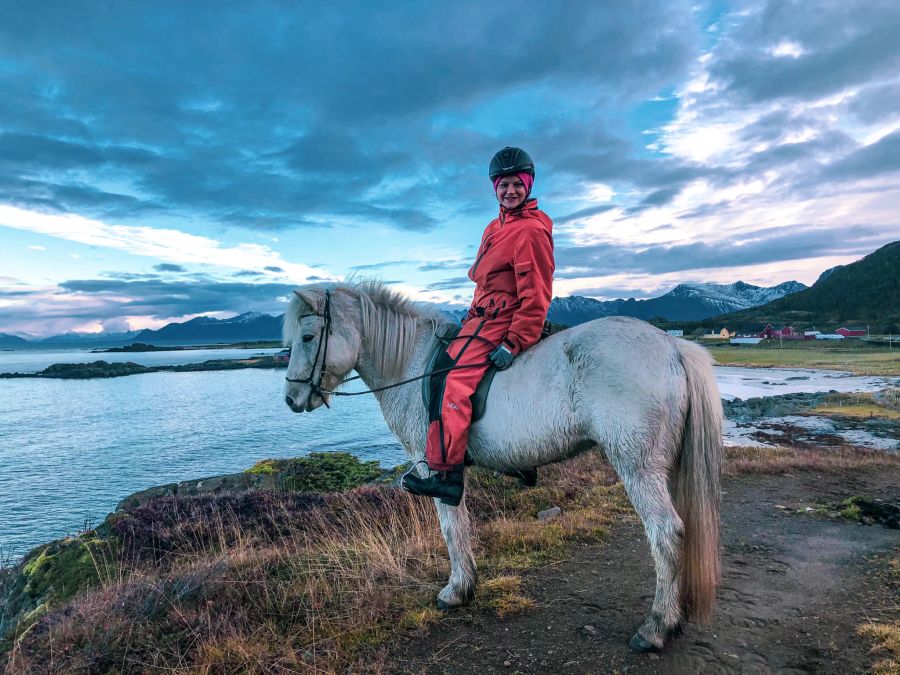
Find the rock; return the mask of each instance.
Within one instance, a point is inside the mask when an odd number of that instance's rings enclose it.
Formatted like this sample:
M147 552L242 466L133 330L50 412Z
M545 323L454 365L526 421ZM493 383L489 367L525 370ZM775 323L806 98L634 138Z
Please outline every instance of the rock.
M154 498L173 495L186 496L211 495L227 492L241 492L249 490L274 490L278 485L274 475L244 473L230 474L185 481L153 487L135 493L120 501L116 508L116 511L135 507Z
M559 506L555 506L541 511L537 513L537 518L540 520L548 520L553 519L561 515L562 510Z
M583 630L587 633L591 635L596 635L597 633L597 629L592 625L585 625L584 627L583 625Z

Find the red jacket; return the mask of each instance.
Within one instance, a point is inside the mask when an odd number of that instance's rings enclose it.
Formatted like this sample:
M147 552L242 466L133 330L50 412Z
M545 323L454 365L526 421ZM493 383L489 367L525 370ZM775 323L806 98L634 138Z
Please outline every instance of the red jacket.
M516 355L536 343L539 339L551 300L554 263L551 219L537 207L537 199L530 199L516 209L507 211L501 207L500 216L486 227L475 262L467 274L477 285L469 316L474 316L478 308L483 309L485 318L510 321L504 341Z

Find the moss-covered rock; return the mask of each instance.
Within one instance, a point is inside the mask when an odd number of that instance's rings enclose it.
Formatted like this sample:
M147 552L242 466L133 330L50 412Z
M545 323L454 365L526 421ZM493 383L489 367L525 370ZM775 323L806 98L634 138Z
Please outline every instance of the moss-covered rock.
M259 462L248 470L249 474L274 476L280 488L289 491L312 492L323 493L344 491L366 483L374 482L386 475L377 461L360 461L358 457L346 452L315 452L305 457L288 459L270 459ZM393 473L389 471L387 481L393 480Z
M5 634L13 628L21 631L39 617L47 607L67 601L79 593L114 577L117 569L120 546L118 538L99 535L96 531L90 531L75 537L67 537L35 548L15 567L5 572L0 581L0 634Z

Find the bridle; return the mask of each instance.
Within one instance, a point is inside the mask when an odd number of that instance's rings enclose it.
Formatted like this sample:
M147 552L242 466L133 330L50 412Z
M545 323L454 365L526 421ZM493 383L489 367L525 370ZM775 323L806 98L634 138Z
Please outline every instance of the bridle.
M324 306L322 315L317 313L300 315L297 320L310 316L319 316L323 317L316 354L308 377L296 379L285 377L286 381L294 383L310 384L310 390L305 407L309 407L312 395L316 394L320 397L327 407L330 407L325 396L326 392L321 389L321 384L326 371L328 344L328 338L331 333L331 291L326 289ZM320 352L322 352L322 362L317 379L313 381Z
M420 380L435 374L449 372L453 370L481 367L490 362L457 365L428 372L421 375L388 385L358 392L343 392L323 390L321 386L326 370L326 363L328 347L328 339L331 333L332 320L331 309L331 290L326 290L323 312L299 315L298 320L310 316L318 316L323 317L316 354L308 378L295 378L285 377L285 381L293 383L310 384L310 389L305 406L309 407L313 393L318 395L326 406L331 408L325 395L342 396L353 396L379 392ZM458 339L464 339L468 336L459 336L451 338L445 338L434 334L436 338L448 344L452 341ZM313 381L320 352L322 353L322 362L317 379ZM341 384L360 378L356 376L342 381ZM490 342L480 336L475 335L470 337Z

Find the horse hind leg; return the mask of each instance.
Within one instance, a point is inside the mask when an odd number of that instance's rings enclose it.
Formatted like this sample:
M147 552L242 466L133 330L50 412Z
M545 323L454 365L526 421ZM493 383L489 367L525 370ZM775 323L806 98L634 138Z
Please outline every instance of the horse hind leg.
M655 566L656 578L656 590L650 616L645 620L631 639L629 645L635 652L660 651L668 637L680 633L683 619L679 586L679 569L682 559L683 523L672 503L667 479L663 472L627 476L620 473L627 493L645 528Z

